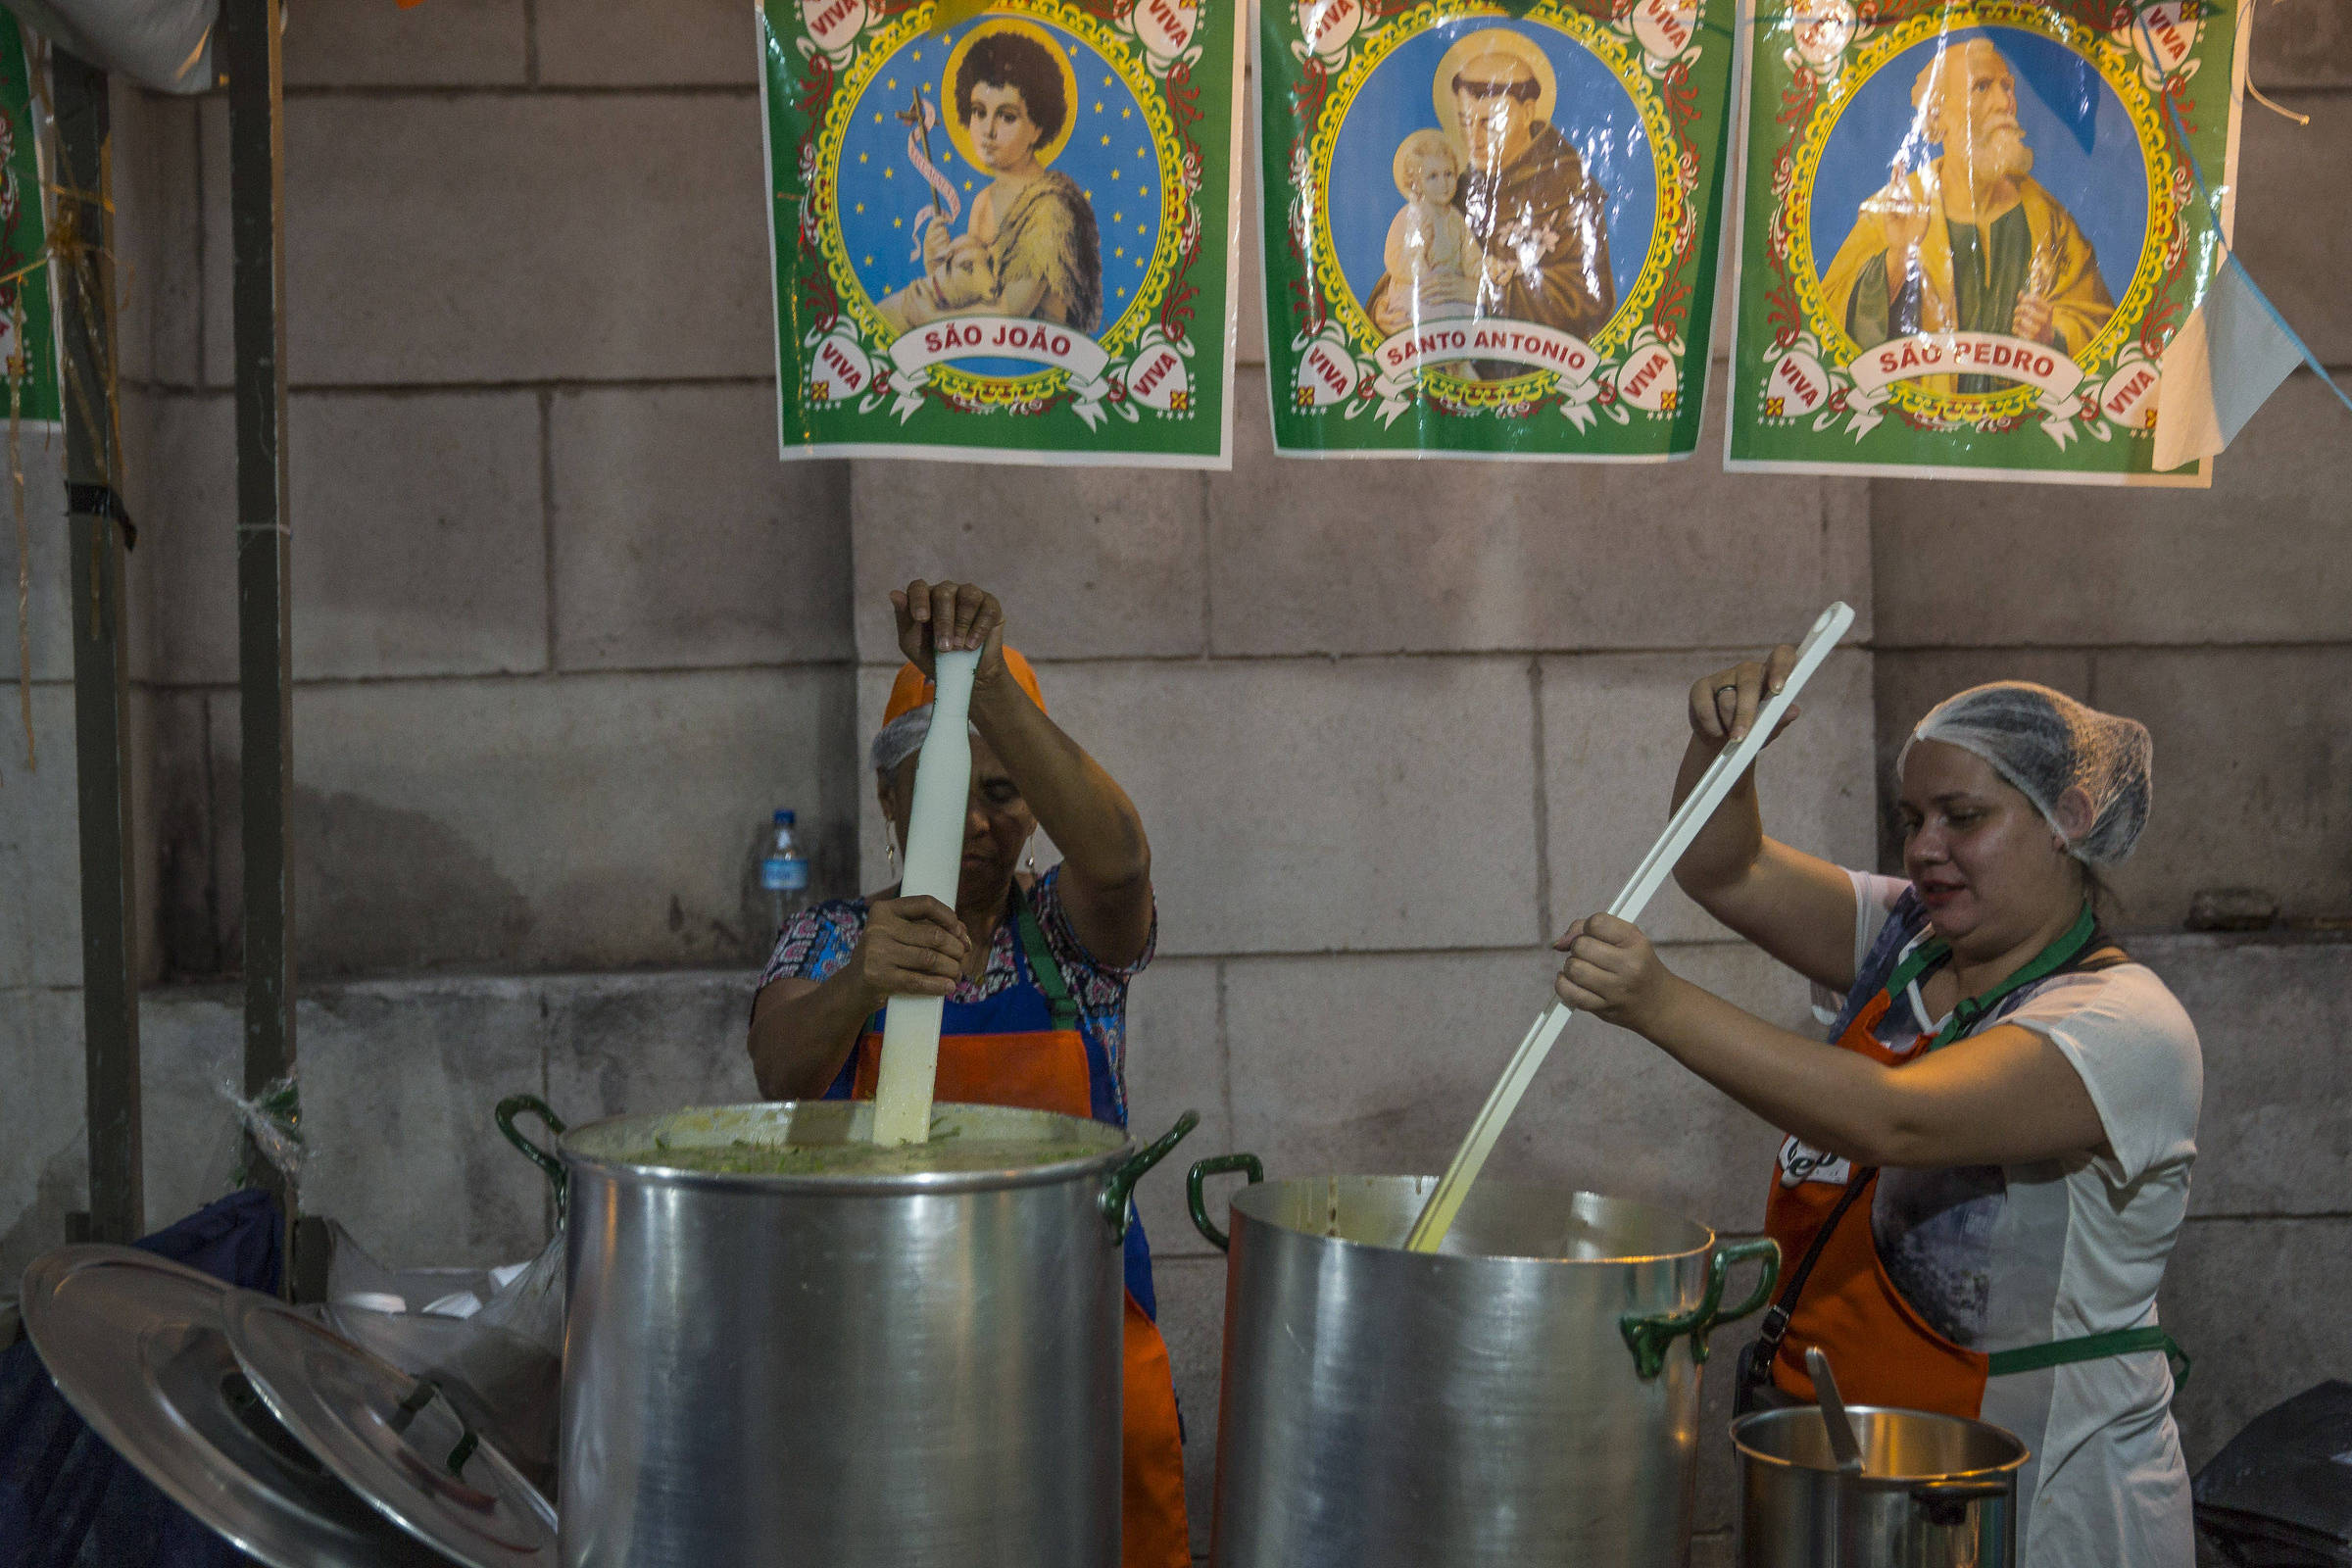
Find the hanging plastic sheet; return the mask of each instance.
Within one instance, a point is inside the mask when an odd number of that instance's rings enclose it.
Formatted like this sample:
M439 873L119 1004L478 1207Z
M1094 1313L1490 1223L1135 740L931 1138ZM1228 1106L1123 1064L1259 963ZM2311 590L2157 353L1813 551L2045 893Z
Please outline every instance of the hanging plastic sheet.
M106 71L123 74L156 90L177 93L202 93L215 85L211 44L220 0L7 0L8 8L45 37Z
M2232 215L2200 199L2197 169L2231 192L2250 15L2227 0L1761 0L1747 45L1742 204L1729 441L1730 466L2100 483L2209 484L2207 465L2156 472L2154 434L2163 351L2215 280Z
M1367 0L1264 0L1258 41L1269 383L1277 450L1298 456L1466 455L1553 459L1660 460L1689 453L1696 442L1714 293L1724 137L1733 48L1731 0L1516 0L1506 11Z
M762 97L769 160L783 456L913 456L969 460L1229 467L1241 57L1236 5L1155 0L1113 8L1061 0L1016 0L981 11L871 0L766 0L761 11Z

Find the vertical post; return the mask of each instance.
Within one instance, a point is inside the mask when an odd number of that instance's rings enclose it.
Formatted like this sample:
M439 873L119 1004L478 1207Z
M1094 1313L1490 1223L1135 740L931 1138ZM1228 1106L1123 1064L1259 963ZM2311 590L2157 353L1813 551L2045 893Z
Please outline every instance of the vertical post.
M279 0L222 0L220 34L229 93L229 151L237 478L237 541L244 871L245 1087L248 1096L292 1071L296 1058L292 885L288 812L291 790L291 722L288 466L285 442L282 73ZM293 1279L292 1233L298 1197L287 1183L273 1181L287 1225L285 1278Z
M125 1243L144 1231L136 964L137 960L125 591L126 518L114 488L119 428L113 416L110 227L108 77L105 73L60 48L51 57L59 150L57 224L65 396L79 832L91 1240Z

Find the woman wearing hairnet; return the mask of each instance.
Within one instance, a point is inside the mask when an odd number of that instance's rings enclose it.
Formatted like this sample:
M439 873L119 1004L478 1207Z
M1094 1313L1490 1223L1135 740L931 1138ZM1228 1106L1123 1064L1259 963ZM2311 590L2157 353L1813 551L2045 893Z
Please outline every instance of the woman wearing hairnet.
M1999 682L1956 694L1920 720L1898 759L1906 881L1846 870L1764 835L1752 773L1733 792L1675 870L1680 884L1715 917L1845 1002L1826 1044L1782 1030L1670 973L1635 926L1599 913L1569 928L1557 993L1569 1004L1635 1031L1787 1134L1767 1199L1766 1229L1784 1249L1783 1286L1740 1378L1748 1404L1812 1398L1803 1351L1823 1348L1847 1400L1979 1417L2019 1435L2034 1455L2019 1482L2020 1540L2027 1568L2189 1568L2194 1556L2188 1479L2170 1408L2172 1345L2156 1324L2156 1291L2186 1207L2202 1076L2195 1029L2162 982L2109 941L2095 918L2096 869L2128 856L2149 809L2151 746L2145 728L2026 682ZM1794 652L1786 647L1694 683L1678 802L1786 679Z

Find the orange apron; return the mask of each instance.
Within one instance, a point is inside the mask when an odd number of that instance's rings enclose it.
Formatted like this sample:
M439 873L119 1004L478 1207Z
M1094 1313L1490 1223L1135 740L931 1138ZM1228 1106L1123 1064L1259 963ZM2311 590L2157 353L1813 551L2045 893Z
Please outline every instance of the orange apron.
M2114 1331L1990 1353L1960 1348L1928 1324L1891 1280L1879 1253L1869 1214L1879 1172L1857 1168L1844 1186L1810 1179L1788 1185L1777 1170L1767 1201L1765 1230L1798 1265L1764 1324L1774 1385L1786 1395L1810 1403L1816 1397L1803 1360L1806 1348L1819 1345L1831 1358L1841 1396L1850 1402L1923 1409L1972 1419L1980 1416L1988 1378L2062 1363L2153 1348L2165 1349L2184 1379L2187 1360L2159 1328ZM2120 950L2102 944L2088 907L2070 931L1998 987L1962 1003L1935 1037L1919 1036L1909 1051L1895 1052L1875 1034L1898 996L1949 956L1939 939L1923 944L1853 1016L1836 1044L1888 1067L1920 1058L1977 1027L2002 998L2064 969L2090 970L2128 961Z
M1785 1393L1811 1402L1815 1396L1803 1362L1805 1348L1818 1345L1830 1355L1841 1396L1850 1402L1929 1410L1975 1419L1980 1411L1989 1368L1986 1354L1955 1346L1927 1324L1894 1286L1880 1258L1869 1217L1878 1172L1865 1168L1845 1188L1812 1180L1786 1187L1776 1171L1766 1209L1765 1232L1781 1245L1784 1258L1803 1259L1841 1200L1849 1200L1812 1266L1792 1308L1772 1370L1775 1384ZM1891 1067L1913 1057L1888 1051L1873 1034L1892 1004L1884 990L1857 1014L1836 1044Z
M1078 1028L1076 1008L1025 898L1014 892L1019 965L1024 981L977 1003L946 1004L935 1095L942 1102L1000 1104L1121 1122L1106 1061ZM1188 1568L1192 1561L1185 1493L1181 1431L1165 1342L1136 1294L1145 1284L1125 1293L1123 1323L1122 1568ZM882 1046L878 1027L869 1025L835 1090L860 1100L874 1097ZM1130 1226L1129 1278L1134 1281L1141 1227Z

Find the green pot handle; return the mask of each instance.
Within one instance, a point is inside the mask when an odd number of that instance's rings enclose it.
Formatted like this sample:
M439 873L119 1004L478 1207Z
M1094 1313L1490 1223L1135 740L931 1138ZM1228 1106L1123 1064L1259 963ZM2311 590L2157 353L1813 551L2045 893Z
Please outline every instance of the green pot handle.
M1663 1370L1666 1352L1674 1339L1689 1334L1693 1364L1703 1364L1709 1353L1708 1336L1714 1328L1751 1314L1764 1306L1778 1281L1781 1255L1778 1244L1768 1238L1718 1247L1710 1259L1707 1284L1699 1305L1688 1314L1627 1315L1620 1319L1621 1332L1633 1354L1638 1376L1644 1381L1656 1378ZM1731 1265L1750 1258L1761 1259L1759 1283L1749 1298L1727 1313L1719 1309Z
M1200 1122L1200 1112L1188 1108L1168 1132L1138 1152L1108 1177L1099 1199L1100 1209L1109 1227L1114 1242L1123 1242L1129 1225L1132 1191L1140 1178L1166 1156Z
M1783 1259L1779 1243L1767 1237L1718 1248L1710 1270L1726 1276L1732 1265L1749 1258L1760 1259L1757 1284L1750 1297L1733 1309L1718 1312L1706 1326L1708 1331L1750 1315L1764 1308L1778 1284ZM1703 1334L1693 1340L1694 1355L1702 1362L1707 1355Z
M1237 1152L1203 1158L1192 1165L1187 1178L1188 1205L1191 1217L1200 1233L1221 1251L1229 1249L1230 1237L1208 1218L1203 1190L1204 1179L1208 1176L1235 1172L1246 1173L1249 1185L1263 1181L1263 1165L1255 1154Z
M530 1094L516 1094L499 1102L494 1112L495 1121L503 1136L546 1174L554 1191L560 1226L567 1216L568 1183L566 1170L555 1154L523 1134L515 1125L516 1115L527 1112L536 1117L551 1135L560 1137L567 1130L565 1124L544 1101Z

